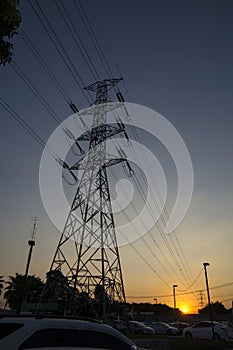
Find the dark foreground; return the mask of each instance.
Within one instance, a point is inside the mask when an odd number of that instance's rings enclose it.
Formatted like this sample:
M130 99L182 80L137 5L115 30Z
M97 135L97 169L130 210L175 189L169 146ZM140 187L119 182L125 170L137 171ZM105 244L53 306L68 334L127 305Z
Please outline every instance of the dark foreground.
M136 344L143 348L151 350L208 350L228 350L233 349L233 341L220 341L205 339L186 339L182 337L169 337L165 339L160 339L156 337L152 337L145 339L140 339L138 338L133 340Z
M218 350L233 349L233 342L225 341L220 341L205 339L193 339L177 338L175 339L173 338L170 340L171 350Z

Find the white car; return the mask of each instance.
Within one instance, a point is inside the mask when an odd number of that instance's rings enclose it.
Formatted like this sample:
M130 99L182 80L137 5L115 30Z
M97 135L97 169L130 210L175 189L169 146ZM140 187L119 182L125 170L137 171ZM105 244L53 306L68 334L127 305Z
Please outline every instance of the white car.
M233 338L233 326L231 322L227 321L220 321L220 323L227 327L228 337L228 338L232 340Z
M228 335L227 328L226 326L222 324L217 322L213 322L213 331L212 330L212 323L209 321L202 321L184 329L183 332L183 336L187 338L205 338L212 339L213 337L213 333L214 331L214 339L221 339L225 340L228 339Z
M135 321L129 321L128 324L128 328L130 333L137 334L153 334L156 332L153 329L153 328L147 326L141 322Z
M179 329L170 325L166 323L160 322L152 322L150 325L154 330L156 334L165 334L170 336L173 335L178 335L179 333Z
M55 319L28 317L29 318L15 317L0 317L0 350L6 350L43 349L67 349L69 348L83 350L97 349L128 350L140 350L131 340L110 326L98 323L88 321L69 319Z

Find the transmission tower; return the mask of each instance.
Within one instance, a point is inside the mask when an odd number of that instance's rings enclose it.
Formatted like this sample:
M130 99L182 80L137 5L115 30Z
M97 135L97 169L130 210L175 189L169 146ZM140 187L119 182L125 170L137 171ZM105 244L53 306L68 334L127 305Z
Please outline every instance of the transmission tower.
M91 129L85 131L77 140L77 142L86 141L89 143L89 150L87 155L69 168L70 171L83 170L74 199L51 265L50 271L59 270L67 277L70 289L75 293L86 292L90 297L94 297L97 290L102 291L103 305L103 315L105 318L106 310L106 300L117 300L121 302L125 302L125 294L119 253L116 236L114 220L111 203L107 173L107 168L111 166L125 161L131 174L132 170L122 149L118 149L119 158L114 157L106 153L106 140L111 137L119 133L123 133L127 137L124 125L119 116L115 124L107 124L107 112L115 107L110 102L108 95L109 90L113 88L117 90L118 101L122 102L122 96L116 86L121 79L106 79L94 83L84 89L95 93L96 97L94 105L90 109L92 110L93 120Z
M198 305L201 310L205 305L204 296L204 295L202 290L199 291L198 301Z

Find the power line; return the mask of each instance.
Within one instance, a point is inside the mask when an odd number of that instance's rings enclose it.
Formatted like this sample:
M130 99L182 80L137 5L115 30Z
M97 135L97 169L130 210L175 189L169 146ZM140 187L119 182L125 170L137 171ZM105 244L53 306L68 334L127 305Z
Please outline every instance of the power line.
M233 285L233 281L225 284L215 286L210 288L210 290L220 289L223 288ZM157 298L171 297L174 295L172 294L168 294L164 295L156 295ZM184 295L193 294L193 292L192 290L191 292L177 293L176 296L180 296ZM143 296L126 296L129 298L140 298ZM197 293L201 291L205 291L205 289L201 289L203 290L195 290L194 292ZM145 297L149 298L154 298L155 296L155 295L152 295L148 296Z
M92 75L95 80L100 80L100 77L89 54L88 53L84 44L78 33L74 24L73 23L72 19L66 9L64 4L61 0L60 2L60 6L58 1L56 0L55 1L55 3L57 7L59 12L63 19L74 41L80 52L90 71ZM66 16L68 18L68 22L66 18ZM78 40L76 38L77 36Z
M165 244L176 264L184 279L186 279L184 274L178 261L178 256L177 258L169 242L165 233L164 233L160 224L155 217L151 205L145 200L145 202L148 207L149 211L151 215L154 219L156 223L156 226ZM141 143L139 136L136 131L135 128L130 125L130 128L132 131L136 141L137 141L137 147L138 151L142 156L147 172L151 179L154 184L153 175L151 168L148 164L147 159L145 153L138 144ZM154 203L158 210L159 210L159 206L157 198L161 200L161 196L158 189L157 190L157 195L152 196L152 199ZM140 193L142 196L142 198L145 198L144 192L140 183L140 181L137 181L137 184L140 189ZM161 219L165 226L166 222L163 216L163 213L161 213ZM135 151L133 147L133 151L136 158L139 163L139 161L138 156L136 151ZM149 233L153 241L154 241L153 237L152 237L151 233ZM135 175L134 179L137 180L137 178ZM145 181L145 180L142 176L142 180ZM172 267L173 271L175 270Z
M79 6L78 8L77 2L78 1L74 0L74 3L77 10L88 33L93 44L96 50L102 64L108 76L109 74L112 79L113 77L113 75L110 67L106 58L99 42L96 36L92 26L89 20L85 10L80 0L78 0Z
M35 86L22 70L16 63L12 63L12 67L16 72L22 79L32 92L39 100L43 105L49 113L52 118L60 125L60 122L64 124L62 120L57 114L51 107L44 98ZM63 130L68 143L72 151L76 154L72 147L70 140L74 141L75 144L81 153L83 153L84 152L80 146L77 140L75 140L75 137L69 129L65 126L62 126L62 130Z
M14 111L4 99L0 97L0 103L5 110L24 128L33 138L41 147L46 149L51 156L57 160L59 158L53 150L48 146L46 144L40 136L20 117L18 113Z
M23 38L31 51L42 67L48 75L61 94L68 103L71 100L61 84L60 84L58 80L54 74L51 70L46 62L40 54L39 52L26 33L21 27L20 30Z
M133 179L143 200L148 208L150 214L156 223L157 219L155 216L153 209L145 196L144 191L140 182L137 178L137 177L136 173ZM162 229L159 223L156 224L158 231L159 229L160 234L164 241L171 254L175 260L177 265L178 263L175 256L167 242L166 236L163 235ZM136 137L138 143L137 144L138 152L142 153L141 149L138 144L139 143L141 143L138 136L135 130L135 139ZM136 160L137 160L138 164L140 164L140 159L139 161L138 155L133 146L131 146L133 152ZM152 196L153 201L158 210L159 210L159 206L157 200ZM156 244L157 248L159 247L157 243L152 235L149 230L149 234L153 242ZM165 259L168 263L175 274L176 274L176 272L172 266L168 261L166 258ZM145 162L146 158L145 154L142 154L142 158ZM145 181L145 180L142 176L143 181ZM160 252L162 252L161 248L160 250L159 248ZM178 268L180 269L180 267L178 264ZM117 142L116 142L118 147L119 147ZM152 191L152 187L150 190ZM162 255L164 256L163 252ZM134 130L134 128L131 129ZM147 186L146 182L145 183Z
M145 198L145 195L141 186L140 182L138 181L136 173L134 173L133 179L137 188L137 189L145 203L148 207L150 213L154 219L155 221L156 219L152 210L151 206L148 206L148 203ZM147 241L146 241L144 237L141 237L142 242L143 242L150 251L152 254L152 255L162 267L167 274L168 274L172 281L174 280L174 276L171 275L166 268L158 258ZM156 246L165 259L171 268L172 266L166 258L166 257L163 253L162 249L160 248L158 244L156 244ZM133 208L137 215L139 214L139 213L134 204L132 203ZM141 218L141 220L145 228L147 228L145 223L144 222L143 218ZM153 241L154 241L154 239L150 232L151 231L148 232ZM174 271L176 274L175 270Z
M41 147L47 151L54 159L57 162L64 168L67 169L69 168L67 164L53 151L51 147L49 147L37 133L22 119L18 113L13 110L10 106L4 99L0 97L0 103L5 110L25 129ZM73 172L69 170L69 171L71 175L77 183L77 178Z
M187 290L180 290L180 292L184 292L192 288L195 283L197 282L201 275L203 271L203 269L201 269L201 270L195 279L188 288L185 289Z
M31 0L29 0L29 3L39 21L52 42L63 61L69 71L73 77L75 81L79 87L82 93L90 105L91 101L91 99L90 101L91 96L88 91L89 98L83 89L83 86L85 86L84 82L81 77L79 73L73 63L71 59L64 48L60 40L56 34L52 26L48 20L44 12L39 4L37 0L34 1L37 5L47 25L50 29L57 41L61 49L59 49L58 45L42 20ZM75 75L72 70L73 69L76 74L83 85L82 87L80 83L77 79ZM69 65L66 60L66 58L69 62Z
M156 225L165 244L177 265L183 276L186 279L181 268L179 262L176 260L179 259L181 263L181 264L184 268L187 276L191 277L190 281L194 279L190 271L189 265L182 249L180 245L180 247L182 256L184 257L184 265L180 257L180 253L177 253L177 257L176 257L174 252L168 241L167 237L164 233L158 220L156 224ZM153 174L150 165L148 164L146 156L144 150L142 149L138 146L138 150L142 155L147 171L150 175L152 180L153 178ZM164 212L161 213L160 219L165 227L166 225L166 220L168 220L169 214L168 216L168 211L166 207L166 205L164 205ZM137 132L134 128L130 126L137 142L141 143L139 136ZM157 190L157 195L159 200L162 201L161 196L159 189L158 187ZM172 236L170 235L171 242L176 251L176 247ZM154 203L158 209L158 203L154 196L152 198ZM189 270L187 269L186 266L188 266Z
M32 92L39 100L43 105L52 117L58 124L62 123L62 120L50 106L38 90L35 86L22 70L14 61L12 64L12 67L15 71L20 77Z
M122 231L118 228L119 231L124 238L131 247L136 253L146 264L152 271L152 272L156 274L159 279L167 286L169 287L169 285L165 279L158 273L148 261L139 251L134 245L132 242L130 242L128 238L122 233ZM122 214L126 217L129 223L130 220L128 215L124 210ZM112 175L116 181L116 177L112 169L111 170ZM135 227L133 223L131 223L136 233L137 232L138 232L136 227ZM153 255L153 250L152 252L148 245L147 244L147 248L149 248Z
M157 257L154 253L150 246L146 241L144 238L139 236L140 237L142 241L151 253L153 257L154 257L164 270L169 276L172 280L172 276L171 275L166 268L162 263ZM169 285L162 276L157 273L159 272L156 272L156 274L169 288ZM123 211L122 213L127 219L129 223L130 219L128 215L127 215L125 211ZM136 213L137 214L139 213L133 203L131 203L133 208ZM117 179L113 171L113 169L111 169L112 175L114 178L117 183ZM131 225L133 226L135 232L137 232L137 229L133 223L131 221ZM142 222L145 228L146 226L143 220L142 221ZM156 269L152 268L152 271L155 272L155 270ZM129 244L134 244L132 243L131 243L128 241ZM151 267L151 264L147 265ZM141 253L139 256L142 257ZM138 251L134 249L136 252ZM125 239L125 234L124 237ZM143 260L144 262L144 259Z

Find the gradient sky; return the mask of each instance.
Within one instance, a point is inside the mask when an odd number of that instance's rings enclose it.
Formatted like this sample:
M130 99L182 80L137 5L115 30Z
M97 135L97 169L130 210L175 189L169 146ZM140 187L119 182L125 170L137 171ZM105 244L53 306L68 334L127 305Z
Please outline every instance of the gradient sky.
M232 162L233 68L233 24L232 20L233 4L231 0L198 0L128 1L87 0L82 2L113 71L118 77L117 64L126 82L128 95L123 84L121 89L127 101L150 107L160 113L172 123L184 140L192 158L195 180L193 197L189 210L174 236L169 237L180 249L174 251L176 258L184 265L184 255L192 274L185 283L183 279L184 267L174 275L174 279L168 278L140 239L135 246L159 274L163 275L171 287L167 288L129 245L120 249L126 293L130 301L146 301L153 302L153 298L158 298L158 302L166 303L172 306L172 296L161 297L172 294L172 284L178 284L177 293L188 287L201 271L203 262L208 261L211 265L208 270L210 286L219 286L233 281L232 224L233 167ZM60 234L49 220L41 202L38 179L40 158L43 150L4 109L0 107L2 124L0 141L1 145L1 262L0 275L7 276L16 272L23 273L28 249L27 243L32 225L30 217L35 215L43 217L39 224L30 272L43 278L50 265ZM57 126L45 109L8 64L0 68L1 80L1 95L37 132L45 141ZM28 3L21 1L22 27L37 48L69 95L80 109L87 106L87 102L58 55ZM14 60L29 77L60 117L64 119L71 114L69 107L35 59L19 33L14 40ZM39 2L67 51L73 60L86 85L94 81L79 54L57 11L54 0ZM106 77L90 40L74 8L72 0L64 2L77 25L77 29L102 78ZM221 300L229 309L233 296L233 284L227 287L211 290L213 300ZM194 312L198 305L197 295L191 294L177 296L177 307L187 306ZM155 236L169 263L174 265L174 260L158 233L155 229L150 233ZM167 262L151 241L151 234L144 237L172 275ZM195 286L194 290L205 289L203 273ZM175 184L172 171L168 171L167 181ZM171 193L176 191L172 184ZM161 159L161 164L167 160Z

